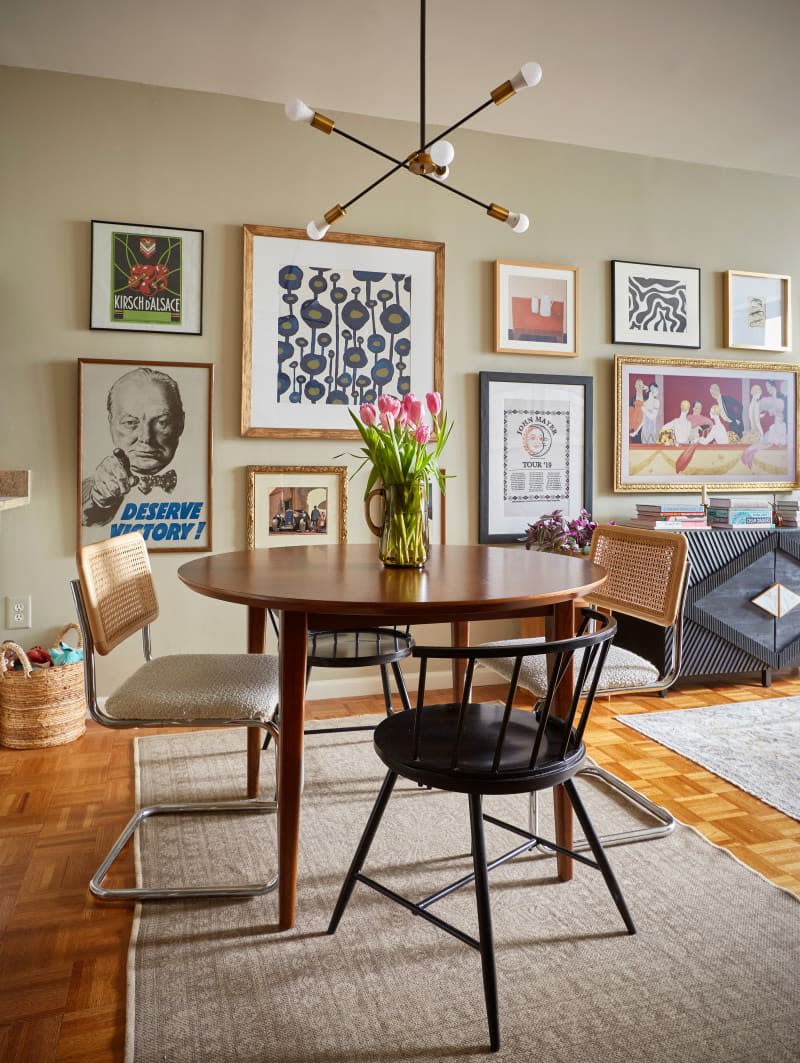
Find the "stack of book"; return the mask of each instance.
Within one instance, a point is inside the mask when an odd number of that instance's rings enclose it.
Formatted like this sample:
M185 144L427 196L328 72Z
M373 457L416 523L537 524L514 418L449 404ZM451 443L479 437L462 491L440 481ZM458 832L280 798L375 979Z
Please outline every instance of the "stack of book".
M793 528L800 527L800 497L792 496L778 500L775 505L775 513L782 527Z
M629 526L650 529L675 530L708 530L708 524L706 518L705 507L701 504L673 503L665 504L636 504L637 516L628 522Z
M733 497L711 495L709 499L708 514L708 522L712 528L727 529L747 528L752 529L769 529L774 528L772 504L762 496L749 498L739 496Z

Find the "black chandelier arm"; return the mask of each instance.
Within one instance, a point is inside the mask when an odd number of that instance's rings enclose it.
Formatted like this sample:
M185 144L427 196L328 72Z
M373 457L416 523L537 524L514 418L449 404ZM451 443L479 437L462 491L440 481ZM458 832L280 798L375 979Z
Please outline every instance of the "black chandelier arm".
M493 99L490 97L487 101L480 105L441 133L430 139L424 146L424 150L428 148L438 141L446 137L494 103Z
M424 151L427 146L425 142L426 134L426 11L426 0L420 0L420 96L419 100L420 106L420 152Z
M400 160L384 151L371 145L357 137L342 130L335 126L333 132L371 152L395 164L394 169L390 172L395 172L402 167L408 168L408 160Z
M404 167L406 163L400 163L389 170L370 184L360 192L343 204L342 207L345 212L349 207L390 177L399 169Z
M469 201L489 212L490 204L485 203L474 197L456 188L450 184L437 179L428 175L421 175L428 181L432 182L435 186L459 196Z

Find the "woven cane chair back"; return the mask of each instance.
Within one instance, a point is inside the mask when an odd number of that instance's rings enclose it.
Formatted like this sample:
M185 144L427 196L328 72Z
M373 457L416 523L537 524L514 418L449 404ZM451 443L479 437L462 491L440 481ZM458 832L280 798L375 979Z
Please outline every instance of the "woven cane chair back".
M645 530L603 524L595 529L591 544L590 559L606 569L608 576L604 584L586 598L593 606L618 612L665 627L670 627L675 623L680 605L687 562L688 542L680 533Z
M96 651L105 656L123 641L155 620L159 613L145 541L140 533L129 533L79 548L77 555L77 561L87 618Z

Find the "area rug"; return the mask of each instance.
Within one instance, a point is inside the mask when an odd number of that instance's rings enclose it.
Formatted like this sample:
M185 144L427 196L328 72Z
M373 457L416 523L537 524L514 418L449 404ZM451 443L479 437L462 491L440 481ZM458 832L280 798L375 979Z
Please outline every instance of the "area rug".
M140 906L129 958L127 1063L385 1063L484 1060L489 1057L479 958L476 952L359 884L336 935L325 934L341 882L384 772L367 735L350 733L307 738L297 921L294 931L276 933L277 895L239 901L148 902ZM680 824L667 838L608 851L639 932L629 937L597 871L578 864L573 882L557 883L553 859L524 858L493 872L491 887L499 981L502 1061L559 1063L794 1063L800 1056L800 903ZM466 798L399 783L368 861L368 873L420 898L469 869ZM141 801L240 796L245 776L244 739L234 732L219 731L138 739L137 773ZM229 823L213 818L190 830L151 820L139 851L143 874L170 862L195 873L238 873L256 881L275 864L274 816L265 821L244 817ZM631 827L630 813L592 784L578 780L601 831ZM469 888L442 901L439 913L475 934L474 895ZM490 797L486 810L526 823L526 800ZM516 844L493 828L487 838L490 855Z
M616 716L618 721L669 748L791 817L800 820L800 697L784 697L690 709Z

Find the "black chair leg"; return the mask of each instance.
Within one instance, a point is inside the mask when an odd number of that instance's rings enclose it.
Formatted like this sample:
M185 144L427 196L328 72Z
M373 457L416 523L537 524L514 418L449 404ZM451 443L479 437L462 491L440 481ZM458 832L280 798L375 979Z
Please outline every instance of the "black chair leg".
M474 867L480 949L487 1018L489 1029L491 1051L497 1051L500 1045L496 971L495 965L492 922L489 896L488 875L482 811L482 797L478 794L469 794L469 802L473 863Z
M336 930L350 898L358 875L366 858L397 779L397 773L389 771L384 781L361 838L344 882L327 930L327 934L333 934Z
M588 843L613 899L623 919L629 934L636 934L636 928L621 891L593 825L582 801L579 796L573 780L569 778L563 785L574 810L583 830Z
M389 680L388 665L382 664L379 669L381 678L386 713L387 717L393 715L394 711L392 703L392 697Z
M393 662L391 666L392 668L401 702L403 711L411 711L412 707L403 675L400 666L398 662Z

